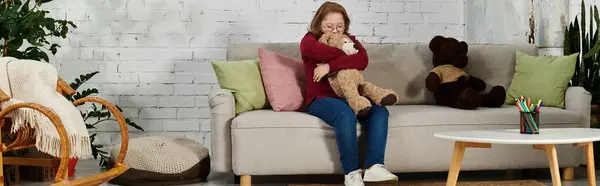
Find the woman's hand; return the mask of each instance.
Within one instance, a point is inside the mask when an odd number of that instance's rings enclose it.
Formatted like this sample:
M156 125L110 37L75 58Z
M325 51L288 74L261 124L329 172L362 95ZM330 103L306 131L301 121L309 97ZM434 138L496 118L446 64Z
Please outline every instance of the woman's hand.
M325 63L319 63L318 65L317 63L317 68L315 68L314 73L313 80L314 82L318 82L326 75L330 72L329 64Z

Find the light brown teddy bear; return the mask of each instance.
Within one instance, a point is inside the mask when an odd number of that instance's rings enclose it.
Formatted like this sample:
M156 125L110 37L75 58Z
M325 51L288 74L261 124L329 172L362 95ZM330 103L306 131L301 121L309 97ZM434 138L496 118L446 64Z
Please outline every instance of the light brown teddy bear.
M328 74L327 77L332 88L337 95L342 98L347 100L349 105L355 113L360 116L366 115L372 105L369 99L373 101L375 104L383 106L393 105L397 102L398 98L397 94L393 91L388 89L384 89L364 80L362 72L356 69L345 69ZM320 42L339 49L343 51L347 55L352 55L358 53L357 47L347 35L341 34L336 34L328 33L330 34L325 34L318 40Z

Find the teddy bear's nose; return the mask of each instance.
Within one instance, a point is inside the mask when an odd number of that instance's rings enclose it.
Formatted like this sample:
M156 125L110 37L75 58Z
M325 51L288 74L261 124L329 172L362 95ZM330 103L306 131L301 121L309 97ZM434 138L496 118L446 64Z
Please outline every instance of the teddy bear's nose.
M358 48L356 44L353 44L353 46L355 49L359 49Z

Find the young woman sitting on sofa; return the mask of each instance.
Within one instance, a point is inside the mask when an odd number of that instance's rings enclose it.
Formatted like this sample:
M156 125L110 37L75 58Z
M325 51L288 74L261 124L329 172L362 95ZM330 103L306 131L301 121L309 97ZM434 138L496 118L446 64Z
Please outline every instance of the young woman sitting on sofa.
M325 2L317 11L310 24L309 31L303 38L300 44L300 48L307 77L307 83L306 98L308 107L307 112L311 115L316 116L335 128L336 142L345 176L345 185L363 186L363 171L359 165L359 157L357 135L357 121L364 121L368 132L368 145L365 164L364 182L396 182L399 178L384 168L384 157L387 140L389 112L384 106L373 105L364 117L357 117L349 106L346 101L337 97L327 79L323 78L326 74L343 69L356 69L363 70L367 67L368 61L367 52L355 37L348 34L350 20L344 7L337 3L331 2ZM359 53L352 55L345 55L341 50L318 42L318 38L325 33L330 32L347 34L359 48ZM321 61L327 61L327 64L318 66Z

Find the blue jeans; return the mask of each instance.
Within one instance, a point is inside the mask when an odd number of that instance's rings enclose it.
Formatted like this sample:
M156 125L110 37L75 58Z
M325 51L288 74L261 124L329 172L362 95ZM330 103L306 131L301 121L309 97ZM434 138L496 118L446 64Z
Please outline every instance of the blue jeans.
M315 116L323 120L328 124L335 128L336 141L340 157L344 172L346 174L359 169L359 158L357 132L357 123L360 119L366 125L368 144L365 163L365 167L368 168L376 164L383 164L387 140L388 128L388 123L389 111L384 107L373 104L367 115L363 117L357 117L345 100L334 98L318 98L313 101L307 109L308 114Z

